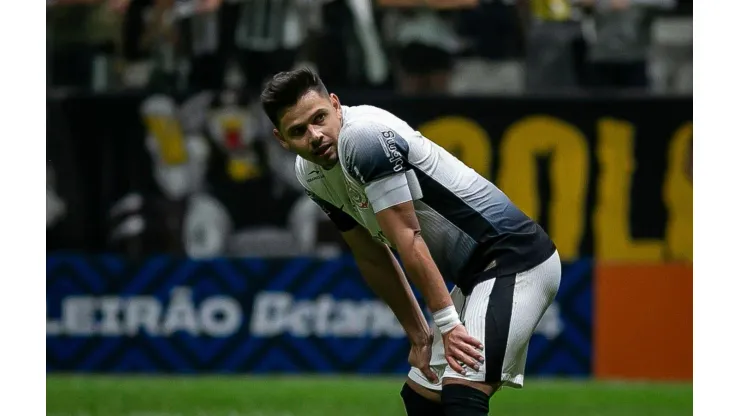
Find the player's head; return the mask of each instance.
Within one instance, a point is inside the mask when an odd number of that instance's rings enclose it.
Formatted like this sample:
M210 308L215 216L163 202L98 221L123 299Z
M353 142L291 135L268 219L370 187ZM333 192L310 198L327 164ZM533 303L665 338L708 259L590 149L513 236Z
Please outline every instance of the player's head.
M261 95L263 109L274 125L273 134L285 149L293 152L310 161L318 164L325 168L331 168L338 161L337 142L342 122L341 106L337 96L329 93L318 75L306 68L279 73L266 83Z

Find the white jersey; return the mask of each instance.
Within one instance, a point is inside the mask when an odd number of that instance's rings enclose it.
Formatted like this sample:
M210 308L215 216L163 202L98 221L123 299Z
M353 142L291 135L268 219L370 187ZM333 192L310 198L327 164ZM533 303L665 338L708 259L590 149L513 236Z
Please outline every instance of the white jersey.
M511 274L529 270L554 254L555 246L542 228L516 207L497 187L442 148L389 112L372 106L342 106L343 122L338 140L338 156L340 163L327 170L300 157L296 158L296 175L310 197L328 214L342 232L358 224L367 229L376 239L391 245L382 232L375 216L379 211L404 202L413 201L423 237L437 266L445 279L454 282L466 293L477 283L476 278L485 269L496 269L495 275Z

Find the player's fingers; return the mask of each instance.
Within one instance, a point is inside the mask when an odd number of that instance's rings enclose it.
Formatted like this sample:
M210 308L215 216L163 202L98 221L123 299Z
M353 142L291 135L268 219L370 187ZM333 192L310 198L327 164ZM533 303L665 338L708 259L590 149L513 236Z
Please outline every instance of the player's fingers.
M454 357L448 355L446 358L448 364L452 370L460 374L464 375L467 373L466 372L463 368L457 361Z
M434 383L438 383L438 379L436 374L431 370L430 366L427 365L420 368L422 372L430 382Z
M466 353L461 349L454 349L454 356L456 360L462 362L470 368L475 369L476 371L480 369L480 364L477 359L470 355Z
M481 350L483 349L483 345L480 341L473 337L469 335L462 335L461 338L466 344L470 345L474 348Z
M468 367L477 371L480 367L480 363L474 357L467 354L464 350L459 347L461 346L456 346L451 349L452 354L456 361L468 366Z
M484 363L485 359L484 355L482 354L480 350L470 345L462 345L461 350L465 352L468 356L472 357L478 361L480 363Z

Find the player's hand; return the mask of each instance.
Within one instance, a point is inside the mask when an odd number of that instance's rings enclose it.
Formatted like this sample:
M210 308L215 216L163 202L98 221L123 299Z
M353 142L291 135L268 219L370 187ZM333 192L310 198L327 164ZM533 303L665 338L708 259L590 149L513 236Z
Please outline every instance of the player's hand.
M482 353L483 347L482 343L469 335L464 325L460 324L442 336L444 344L445 356L448 363L453 370L461 374L466 375L466 370L462 367L461 363L465 365L469 368L476 371L480 369L480 364L484 362L484 357Z
M430 333L423 344L416 344L412 343L408 359L410 365L419 369L426 377L430 382L435 384L439 381L437 376L431 369L430 364L432 352L433 334Z

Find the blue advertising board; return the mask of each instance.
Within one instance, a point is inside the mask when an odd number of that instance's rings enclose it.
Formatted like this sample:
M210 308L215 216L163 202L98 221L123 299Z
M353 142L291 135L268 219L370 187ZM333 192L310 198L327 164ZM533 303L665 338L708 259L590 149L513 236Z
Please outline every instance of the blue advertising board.
M328 260L310 258L193 260L163 256L152 257L140 263L114 256L48 255L47 260L47 372L142 373L331 373L402 374L408 371L408 344L402 329L391 312L366 286L350 255ZM553 306L546 314L532 339L529 351L527 373L531 375L588 375L591 368L591 299L592 261L585 260L565 265L560 291Z

